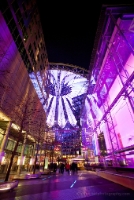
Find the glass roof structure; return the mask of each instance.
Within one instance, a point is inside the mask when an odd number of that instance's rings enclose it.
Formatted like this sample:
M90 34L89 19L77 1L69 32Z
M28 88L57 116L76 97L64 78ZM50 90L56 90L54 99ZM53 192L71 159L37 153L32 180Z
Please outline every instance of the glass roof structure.
M44 109L47 114L47 123L48 127L53 128L64 129L68 127L70 127L77 128L78 124L78 120L80 119L80 115L83 103L83 101L87 92L87 90L89 82L87 77L88 73L84 70L78 67L70 65L60 64L50 64L50 67L48 71L48 76L47 85L43 87L43 76L41 72L31 73L30 76L32 82L36 90L40 100L43 105Z

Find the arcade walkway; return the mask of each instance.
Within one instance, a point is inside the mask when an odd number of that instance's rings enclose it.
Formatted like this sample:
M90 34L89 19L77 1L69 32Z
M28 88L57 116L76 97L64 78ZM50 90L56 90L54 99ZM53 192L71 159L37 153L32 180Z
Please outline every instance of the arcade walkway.
M29 180L21 180L19 181L19 185L17 188L10 192L1 193L0 196L0 200L117 200L115 199L122 200L128 199L130 200L134 200L134 190L129 189L105 179L98 176L93 172L85 171L78 171L78 173L76 174L67 174L67 172L64 172L64 174L59 174L45 175L40 178L41 179Z

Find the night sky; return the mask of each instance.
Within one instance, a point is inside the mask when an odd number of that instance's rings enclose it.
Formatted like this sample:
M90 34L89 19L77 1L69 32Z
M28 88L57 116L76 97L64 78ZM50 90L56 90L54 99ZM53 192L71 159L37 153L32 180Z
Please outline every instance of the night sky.
M43 29L45 42L47 51L48 57L49 62L58 62L68 64L76 65L80 67L84 68L88 70L90 69L90 60L92 51L99 18L102 4L106 4L108 3L99 3L96 1L84 1L86 0L80 1L51 1L52 0L47 1L37 0ZM110 1L108 4L111 4Z

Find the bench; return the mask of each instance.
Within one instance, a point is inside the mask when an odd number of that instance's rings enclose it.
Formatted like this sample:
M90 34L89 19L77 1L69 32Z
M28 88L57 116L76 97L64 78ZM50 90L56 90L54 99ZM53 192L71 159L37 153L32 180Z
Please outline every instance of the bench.
M41 173L37 173L39 174L27 174L25 175L25 179L33 179L40 178L41 177Z
M134 168L132 167L128 167L124 166L120 167L116 166L118 167L110 166L112 167L106 167L107 170L113 170L117 172L134 172Z
M32 179L36 179L41 177L41 173L35 174L30 174L29 172L29 174L15 175L13 178L13 180L23 180Z
M0 183L0 192L9 191L17 187L19 182L20 181L15 180L15 181L4 182Z
M92 171L101 170L105 170L104 166L98 165L100 166L95 166L91 165L93 166L85 166L85 169L88 170Z

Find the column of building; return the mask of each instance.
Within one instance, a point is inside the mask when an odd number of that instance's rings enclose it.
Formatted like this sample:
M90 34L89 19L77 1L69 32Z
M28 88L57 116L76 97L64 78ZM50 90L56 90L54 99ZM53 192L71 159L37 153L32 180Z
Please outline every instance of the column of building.
M6 129L2 142L0 149L0 164L1 164L3 159L5 155L5 150L4 152L6 144L8 139L9 133L12 123L12 121L9 121L9 122Z

